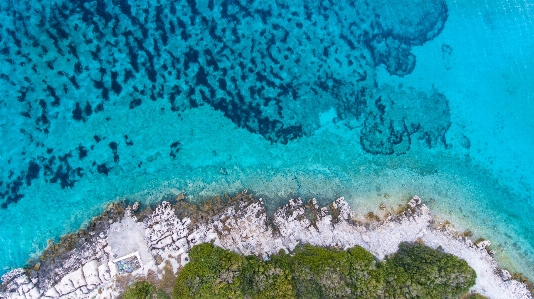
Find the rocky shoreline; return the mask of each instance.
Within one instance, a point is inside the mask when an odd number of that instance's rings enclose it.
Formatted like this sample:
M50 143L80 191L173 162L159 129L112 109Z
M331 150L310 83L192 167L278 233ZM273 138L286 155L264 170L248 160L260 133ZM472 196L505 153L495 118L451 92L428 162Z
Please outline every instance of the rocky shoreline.
M383 217L367 214L368 222L357 221L354 213L343 198L339 198L327 207L319 207L314 199L305 204L301 199L291 200L271 216L267 214L262 199L255 199L245 191L232 198L216 198L198 206L183 201L183 196L179 196L175 204L163 202L155 208L139 209L139 205L112 204L102 215L94 219L87 229L62 237L60 244L51 244L40 257L25 269L16 269L3 275L0 290L0 298L114 298L120 295L129 282L141 279L160 281L174 275L189 261L188 252L196 244L210 242L225 249L248 255L254 255L265 258L282 250L290 253L298 244L307 243L318 246L345 248L360 245L380 259L395 252L399 243L417 241L455 255L465 260L477 273L476 285L470 290L490 298L533 298L528 284L513 279L509 272L499 268L489 249L489 241L473 243L469 238L435 222L430 211L416 195L403 209L392 213L384 213ZM130 273L120 273L115 261L125 256L136 256L141 267Z

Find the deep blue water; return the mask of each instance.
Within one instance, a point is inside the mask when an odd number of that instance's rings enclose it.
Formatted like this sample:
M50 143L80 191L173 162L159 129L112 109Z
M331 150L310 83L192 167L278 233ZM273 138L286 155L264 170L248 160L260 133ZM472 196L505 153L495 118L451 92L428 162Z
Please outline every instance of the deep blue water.
M45 248L48 240L79 229L111 202L123 199L154 203L183 192L193 202L214 195L246 189L263 198L271 209L293 196L316 197L324 203L343 195L362 214L384 203L393 208L417 193L442 219L449 219L460 229L470 229L476 237L490 238L501 264L534 280L533 184L534 103L534 1L450 1L428 0L402 1L215 1L129 1L4 1L0 3L0 274L22 265Z

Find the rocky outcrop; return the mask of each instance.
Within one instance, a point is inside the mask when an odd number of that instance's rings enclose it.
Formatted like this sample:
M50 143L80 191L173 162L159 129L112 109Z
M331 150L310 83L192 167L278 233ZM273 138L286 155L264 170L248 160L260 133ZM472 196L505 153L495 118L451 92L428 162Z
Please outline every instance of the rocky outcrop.
M134 271L133 276L146 277L149 272L156 273L170 262L175 273L189 261L188 252L195 244L211 242L218 246L244 254L260 256L264 258L281 250L292 252L299 243L309 243L313 245L346 248L360 245L380 259L395 252L399 243L419 241L435 248L439 247L462 258L477 272L477 283L472 289L491 298L532 298L526 286L518 281L510 279L510 275L499 269L496 262L487 251L488 242L481 242L476 245L468 239L454 232L434 227L431 213L418 197L414 197L400 213L387 215L379 221L357 222L348 204L342 197L327 207L320 207L314 199L305 204L301 199L291 200L269 217L261 199L255 200L245 192L226 202L215 200L199 208L183 202L173 206L168 202L162 202L151 214L141 213L136 214L129 206L121 219L110 226L99 248L100 259L82 259L77 268L59 276L52 286L39 288L39 278L21 269L13 270L2 277L3 284L0 298L114 298L121 292L118 282L121 278L112 262L123 249L140 252L142 268ZM81 252L79 247L72 250L81 256L87 256L87 252ZM85 251L96 250L86 246ZM63 273L60 269L54 273Z

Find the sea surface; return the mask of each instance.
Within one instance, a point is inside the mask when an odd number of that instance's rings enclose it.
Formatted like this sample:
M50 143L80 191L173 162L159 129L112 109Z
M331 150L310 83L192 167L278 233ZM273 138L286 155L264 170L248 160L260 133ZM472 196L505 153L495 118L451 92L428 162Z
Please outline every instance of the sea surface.
M183 193L189 201L198 202L211 196L247 190L262 198L271 211L292 197L317 198L322 205L342 196L362 215L385 203L390 210L417 194L444 221L451 221L459 231L470 230L475 238L489 238L499 263L534 280L534 107L534 1L470 0L446 1L437 0L293 1L218 0L150 1L138 0L0 1L0 274L21 266L41 252L49 240L58 241L62 235L79 230L114 201L139 201L147 206Z

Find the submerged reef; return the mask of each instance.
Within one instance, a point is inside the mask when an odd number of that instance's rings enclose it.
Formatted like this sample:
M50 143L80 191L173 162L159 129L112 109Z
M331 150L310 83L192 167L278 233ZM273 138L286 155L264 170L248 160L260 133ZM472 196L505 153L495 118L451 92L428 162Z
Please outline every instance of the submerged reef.
M0 113L16 117L1 120L1 126L12 128L8 139L18 141L1 154L7 163L0 179L0 208L6 209L26 196L25 189L38 179L65 189L72 188L81 180L104 176L118 169L143 170L149 160L125 153L140 153L151 143L124 130L124 119L137 119L140 113L148 113L159 120L163 114L177 123L184 111L206 106L218 111L238 127L259 135L272 143L286 144L296 139L311 135L319 128L318 121L321 114L334 108L337 116L334 121L356 122L354 136L368 153L384 155L401 154L409 150L414 134L430 146L445 144L444 137L450 122L446 98L438 92L426 96L417 91L377 87L376 69L383 64L391 75L404 76L412 72L417 62L411 49L433 39L443 30L449 14L445 0L395 1L328 1L316 3L303 0L286 4L263 1L230 1L224 0L142 3L131 0L77 0L34 3L30 1L10 1L0 4L3 25L0 29L0 39L5 46L0 50L0 79L3 102ZM165 161L179 160L180 140L166 140L170 152ZM94 139L71 132L70 130L87 131ZM153 130L144 122L142 134L152 134ZM106 128L96 133L94 122L99 122ZM438 102L439 108L435 109L426 102ZM65 135L75 137L67 142ZM410 111L401 111L405 105Z
M412 2L363 1L359 2L339 0L317 4L301 1L288 5L259 1L190 1L139 5L130 1L83 1L79 0L39 6L23 1L1 9L9 20L2 31L6 43L12 45L1 52L11 63L28 71L1 76L5 83L15 85L15 89L5 93L13 93L24 108L25 115L42 134L50 131L56 118L55 113L65 97L84 100L70 103L73 121L85 122L94 115L109 109L122 99L126 100L124 107L131 110L142 108L144 100L168 102L170 110L178 112L203 105L209 105L222 112L238 126L262 135L270 141L284 143L312 132L316 120L306 116L329 109L331 97L349 100L362 90L375 88L375 66L384 65L391 74L402 76L411 73L415 65L415 58L410 49L431 40L441 32L448 17L448 10L444 0L421 0L416 4ZM31 105L33 98L45 96L38 107ZM99 95L95 98L83 96L89 94Z
M420 140L430 148L440 145L447 145L445 135L451 124L448 102L444 95L435 90L429 96L422 92L396 90L392 87L387 86L370 98L376 98L364 120L365 124L361 130L360 141L363 149L369 153L386 155L406 153L410 148L412 138Z
M366 220L358 219L342 197L322 208L313 199L306 203L299 199L290 201L271 215L267 214L262 200L244 192L232 198L216 198L199 206L187 203L180 195L173 203L163 202L155 208L140 209L138 203L131 206L113 205L86 229L66 237L58 244L51 244L48 250L24 269L16 269L2 276L0 298L112 298L122 295L148 294L161 298L172 295L176 298L200 296L206 294L240 297L246 296L299 298L307 296L341 298L349 294L380 294L388 298L419 296L423 298L454 297L467 292L476 293L492 298L532 298L528 285L513 279L508 271L500 269L490 254L489 241L473 243L467 237L435 223L427 207L416 196L399 210L386 209L382 215L367 214Z

